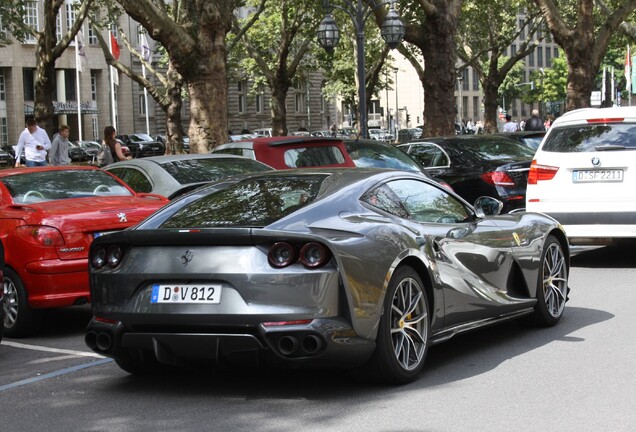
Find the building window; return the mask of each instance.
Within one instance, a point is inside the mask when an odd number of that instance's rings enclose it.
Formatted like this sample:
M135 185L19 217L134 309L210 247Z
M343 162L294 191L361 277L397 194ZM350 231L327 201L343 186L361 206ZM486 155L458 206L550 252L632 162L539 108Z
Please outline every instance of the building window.
M469 79L468 68L465 68L462 72L462 89L467 91L470 87L469 86Z
M0 16L0 38L4 39L7 37L5 28L1 18Z
M474 69L473 72L473 76L472 81L473 79L473 84L472 88L474 91L478 91L480 83L479 82L479 77L476 71Z
M517 49L516 45L514 44L512 44L510 48L511 50L511 52L510 57L514 57L516 55Z
M62 6L58 12L58 14L56 18L56 36L58 41L61 40L63 32L62 25L62 21L63 9L64 5L62 5Z
M264 111L264 97L263 93L257 93L255 97L255 108L257 113L263 113Z
M95 71L91 71L91 100L96 102L97 98L97 78L96 73Z
M35 1L27 1L24 5L25 12L24 21L25 24L36 31L38 31L38 3ZM28 34L25 37L24 43L32 44L36 43L36 39L34 35Z
M537 46L537 66L539 67L543 67L543 47L539 46L538 48Z
M146 111L145 96L143 92L143 89L140 89L141 93L139 95L139 115L145 116L146 115Z
M92 26L89 25L88 28L88 44L91 45L98 45L98 41L97 37L94 32Z
M545 63L546 67L550 67L552 66L551 57L551 51L549 47L546 47L546 51L545 52L546 56Z
M474 96L473 99L473 117L474 119L478 119L480 118L480 114L479 110L480 106L479 102L479 98L478 96Z
M93 132L93 139L95 140L100 140L99 129L98 115L93 115L91 119L91 121Z
M4 146L8 145L8 123L7 118L3 117L1 118L0 119L0 146Z
M238 81L237 85L238 95L238 112L241 113L245 113L246 109L247 84L247 80L240 80L242 81Z
M559 57L558 53L558 49L557 47L553 47L553 58L557 58Z
M519 31L520 29L519 36L519 40L521 41L525 40L525 25L524 20L519 20Z
M76 20L76 14L75 10L74 5L77 2L74 0L70 0L66 6L66 30L69 31L72 27L74 23Z
M306 113L306 90L307 86L305 81L301 79L295 79L293 86L295 90L294 101L294 108L297 113Z
M534 48L528 55L528 66L533 67L535 66L535 61Z
M5 77L3 73L0 73L0 100L4 101L5 99L6 101L6 90Z
M65 93L66 101L72 101L76 100L76 73L75 69L64 69L65 83Z

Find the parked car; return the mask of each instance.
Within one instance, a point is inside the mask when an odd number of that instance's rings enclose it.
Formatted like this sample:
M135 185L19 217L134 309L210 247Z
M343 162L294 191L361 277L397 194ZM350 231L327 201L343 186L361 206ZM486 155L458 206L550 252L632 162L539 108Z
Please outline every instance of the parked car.
M182 138L182 147L184 152L186 153L190 153L190 141L189 136L185 135ZM165 135L157 135L154 139L164 145L167 149L167 136Z
M1 148L0 149L0 167L10 167L14 166L14 153L10 150L9 146L5 146Z
M0 323L4 323L5 318L6 314L6 308L4 298L4 282L3 283L3 289L0 289ZM4 281L4 274L3 275L5 264L5 259L4 246L0 240L0 280ZM0 343L3 337L4 331L4 325L0 325Z
M149 135L142 133L135 133L137 134L119 135L116 137L121 141L122 145L127 146L131 153L132 157L137 158L162 155L166 153L165 145L153 139Z
M386 130L382 129L373 129L373 128L368 130L369 136L369 138L373 140L389 142L394 141L395 137L391 133Z
M74 141L79 147L83 149L87 156L87 160L93 162L95 159L101 147L101 143L97 141L91 140Z
M297 131L289 133L290 136L311 136L309 132L307 131Z
M332 135L331 131L327 130L320 130L318 131L313 131L309 134L312 136L317 137L332 137Z
M429 138L398 145L398 147L416 159L430 175L446 182L461 196L470 203L481 196L495 197L504 203L503 211L507 212L524 208L528 173L534 152L516 141L493 135L465 135Z
M260 128L258 129L254 129L253 133L260 137L272 137L273 135L272 128Z
M518 131L516 132L507 132L497 133L496 135L516 140L532 150L536 150L539 146L542 140L546 133L545 131Z
M8 155L6 156L5 157L6 161L10 163L7 166L13 167L15 164L15 154L17 147L17 145L6 145L2 147L2 151L6 153ZM20 162L23 166L26 162L24 152L22 152L21 157L21 162Z
M230 135L229 138L230 142L232 142L248 140L259 137L257 136L259 135L248 133L244 133L246 134L242 134Z
M76 141L70 141L68 147L68 155L71 161L76 162L80 162L91 161L93 157L88 153L86 148L84 148Z
M205 186L170 204L130 230L95 239L90 249L90 276L94 315L87 328L85 344L99 354L112 357L122 369L134 374L151 373L190 362L205 368L215 362L254 364L261 361L297 367L360 367L374 378L393 384L415 380L423 366L429 346L462 332L525 315L540 325L555 325L563 315L568 294L569 248L565 234L556 221L544 215L520 212L512 215L496 216L502 204L494 198L481 197L473 207L453 193L421 175L400 171L365 169L320 169L267 172L242 176Z
M142 193L154 193L173 199L206 183L239 174L272 170L272 168L255 160L232 155L214 154L181 154L177 155L159 156L117 162L106 166L103 169L115 175L121 179L137 192Z
M535 154L529 175L526 205L529 209L546 213L562 223L572 244L610 244L624 240L636 238L636 199L634 193L636 187L636 108L630 107L594 108L570 111L555 120Z
M213 149L213 153L231 154L248 157L264 163L276 169L282 169L316 167L369 167L398 169L423 173L423 169L414 159L408 156L390 144L371 140L355 140L336 138L312 137L273 137L271 138L256 138L251 140L222 144Z
M82 304L90 301L87 271L87 260L89 245L94 238L127 228L137 223L169 201L160 195L137 194L124 183L111 174L90 166L50 166L31 168L8 169L0 171L0 235L5 249L4 288L7 314L4 321L5 336L16 337L30 335L38 330L42 309Z

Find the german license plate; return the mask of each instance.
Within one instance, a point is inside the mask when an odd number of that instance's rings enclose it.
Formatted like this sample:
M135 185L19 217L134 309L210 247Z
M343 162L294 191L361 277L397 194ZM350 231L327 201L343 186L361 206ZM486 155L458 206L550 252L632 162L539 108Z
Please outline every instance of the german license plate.
M592 182L623 182L623 169L614 169L612 170L574 170L572 175L572 179L574 183Z
M175 285L153 284L150 303L171 303L194 304L220 304L221 298L222 286L217 284L207 285L195 285L191 284L183 285Z

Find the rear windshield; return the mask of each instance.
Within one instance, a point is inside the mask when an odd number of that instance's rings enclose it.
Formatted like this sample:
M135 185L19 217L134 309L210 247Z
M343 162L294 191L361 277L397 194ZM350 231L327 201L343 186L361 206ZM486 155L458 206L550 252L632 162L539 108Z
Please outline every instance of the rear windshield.
M348 152L357 167L385 168L415 172L422 172L421 166L412 158L401 150L389 144L377 143L369 142L352 141L344 143Z
M316 147L311 147L287 149L284 153L284 157L285 165L290 168L305 167L316 167L336 165L344 165L345 159L340 149L335 146L318 146Z
M611 150L619 149L623 148L628 149L636 149L636 124L609 124L587 125L557 128L550 131L543 146L543 151L564 153L575 152L592 152L606 149Z
M200 183L198 182L212 181L234 175L252 172L259 172L272 170L267 166L254 160L228 157L226 158L210 158L179 160L160 163L161 167L166 171L181 184Z
M252 178L233 184L226 188L212 192L186 205L170 217L162 224L160 228L200 228L223 227L261 227L266 226L294 212L312 202L318 194L322 183L329 176L323 175L276 178Z

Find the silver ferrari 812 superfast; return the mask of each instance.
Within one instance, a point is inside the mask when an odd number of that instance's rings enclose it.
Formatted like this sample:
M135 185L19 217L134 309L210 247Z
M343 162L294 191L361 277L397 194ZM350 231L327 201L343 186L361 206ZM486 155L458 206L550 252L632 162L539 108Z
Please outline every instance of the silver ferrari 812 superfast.
M417 173L373 169L347 168L274 171L233 177L196 190L167 205L134 228L96 238L90 249L90 275L93 315L85 337L87 345L98 353L114 358L121 368L131 373L156 373L176 366L265 362L290 366L352 368L389 383L402 383L414 380L424 364L428 347L463 332L505 320L523 317L544 327L556 324L562 316L568 295L569 247L565 233L556 220L542 214L521 212L499 215L502 203L493 198L479 197L473 207L451 191Z

